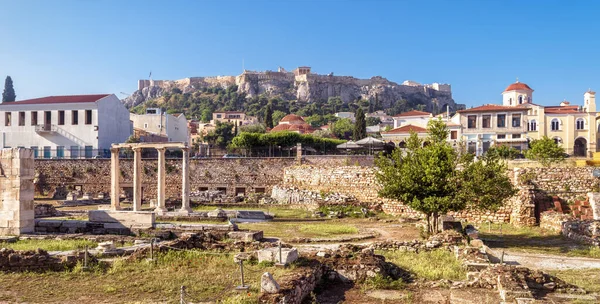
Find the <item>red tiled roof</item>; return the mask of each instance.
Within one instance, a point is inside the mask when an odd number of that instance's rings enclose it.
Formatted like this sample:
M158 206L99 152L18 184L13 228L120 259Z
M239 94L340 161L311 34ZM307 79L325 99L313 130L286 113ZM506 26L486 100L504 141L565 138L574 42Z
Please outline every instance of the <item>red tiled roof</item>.
M579 106L573 105L575 106L557 106L545 107L544 109L544 113L553 114L564 114L581 113L579 110Z
M289 114L285 116L279 121L282 122L304 122L304 119L300 116L293 114Z
M280 124L271 129L270 132L288 131L304 133L312 133L316 130L309 125L305 123L302 124Z
M533 91L527 84L523 83L517 81L517 82L514 83L510 85L506 88L504 92L508 91L519 90L528 90Z
M393 116L395 117L399 117L414 116L428 116L432 114L432 113L422 111L412 110L412 111L401 113L397 115Z
M7 103L3 103L2 105L18 104L18 105L25 104L46 104L69 103L76 103L95 102L112 94L98 94L96 95L77 95L55 96L51 96L33 99L24 100Z
M504 106L498 105L488 104L486 105L485 105L473 108L462 110L456 111L459 113L466 113L485 112L506 111L519 111L523 112L529 110L525 108L524 108L509 106Z
M382 134L407 134L411 132L422 133L426 133L427 131L425 128L417 126L412 125L408 125L402 126L391 130L386 132L382 132Z

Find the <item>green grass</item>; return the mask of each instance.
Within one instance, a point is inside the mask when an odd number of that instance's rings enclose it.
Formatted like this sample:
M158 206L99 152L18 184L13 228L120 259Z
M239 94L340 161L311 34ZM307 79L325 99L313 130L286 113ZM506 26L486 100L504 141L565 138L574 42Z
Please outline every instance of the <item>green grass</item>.
M312 212L307 210L299 209L294 209L278 207L271 207L267 206L259 208L255 207L248 207L240 206L238 207L226 207L221 209L226 210L252 210L263 211L272 214L277 218L294 219L303 219L312 217ZM213 206L207 206L201 205L193 207L193 211L213 211L219 207Z
M78 239L66 240L40 239L42 240L34 239L27 239L25 240L19 240L14 243L0 243L0 247L11 248L15 250L35 250L39 248L43 249L47 251L64 251L78 249L84 249L86 245L90 248L94 248L97 247L97 243L92 241Z
M568 283L578 286L589 292L596 293L600 293L600 271L597 269L581 269L577 270L571 270L549 271L550 274L554 275Z
M347 234L358 234L358 229L354 226L345 224L325 223L320 223L318 224L307 224L299 225L299 231L306 234L318 236L331 236Z
M516 252L535 253L576 257L600 258L600 248L579 243L563 236L556 232L536 227L515 227L509 224L492 224L490 233L488 224L482 224L480 227L480 237L492 248L502 248Z
M136 261L118 260L108 267L94 266L89 272L77 267L71 271L48 273L0 273L0 302L59 303L72 302L135 303L179 303L180 286L185 286L189 296L185 299L189 302L222 301L226 303L256 303L259 292L261 275L267 270L277 279L298 266L288 268L268 267L264 265L244 265L246 283L251 286L250 290L240 296L234 289L240 282L239 265L233 262L233 254L217 254L210 252L193 250L191 251L174 251L158 254L156 262L152 263L145 260Z
M355 225L342 223L337 220L324 220L322 221L306 223L301 221L297 222L278 222L242 223L238 224L240 229L258 230L262 230L266 238L267 237L275 237L282 238L285 240L298 237L302 238L325 237L332 237L341 235L358 234L358 229Z
M466 270L460 262L454 257L453 253L442 249L425 252L416 253L412 252L390 251L382 251L377 253L385 256L386 260L414 274L417 278L421 278L429 280L438 280L442 279L455 280L464 280L466 277Z

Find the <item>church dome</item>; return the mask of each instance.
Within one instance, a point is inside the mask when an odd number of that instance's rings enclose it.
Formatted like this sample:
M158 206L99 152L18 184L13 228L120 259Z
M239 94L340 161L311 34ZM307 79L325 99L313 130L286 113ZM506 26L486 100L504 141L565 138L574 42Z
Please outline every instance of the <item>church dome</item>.
M506 88L504 92L510 91L521 90L526 90L533 91L527 84L516 81L516 82L511 84Z
M280 123L285 122L292 124L300 124L305 123L304 119L300 116L293 114L289 114L285 116L280 120Z

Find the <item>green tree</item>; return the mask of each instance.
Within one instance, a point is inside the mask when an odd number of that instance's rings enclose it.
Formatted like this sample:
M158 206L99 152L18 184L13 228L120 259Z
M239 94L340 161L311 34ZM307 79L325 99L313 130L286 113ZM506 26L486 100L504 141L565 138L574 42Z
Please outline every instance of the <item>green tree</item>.
M233 124L229 123L224 123L217 121L216 124L215 129L209 132L204 138L204 140L221 148L225 148L231 141L234 137L233 128L234 128Z
M407 141L407 148L403 151L399 149L395 149L390 156L376 158L378 169L376 176L382 187L379 193L382 197L400 200L413 209L426 214L428 233L436 233L438 229L438 218L450 211L459 211L469 208L488 210L493 210L499 207L504 199L514 195L515 190L506 174L507 166L494 155L486 156L476 160L469 154L461 154L447 142L448 131L443 121L439 119L428 122L428 135L425 140L430 143L423 148L423 141L413 132Z
M492 147L485 153L487 154L494 155L502 159L515 159L516 157L520 152L516 149L512 147L504 145L497 145Z
M255 124L243 125L239 127L239 132L256 133L265 133L266 131L265 125L257 123Z
M552 139L545 136L543 138L531 141L529 149L525 151L526 158L538 161L545 166L549 166L553 163L558 162L563 160L565 156L565 152L564 148L560 146Z
M367 117L366 120L366 125L369 126L373 126L377 125L381 123L381 119L378 117Z
M356 121L354 125L353 135L353 139L356 141L365 138L367 135L366 126L367 126L364 112L363 111L360 107L356 110L355 115Z
M273 117L272 122L273 120L273 125L277 125L282 118L287 115L286 113L279 110L275 110L277 111L274 111L272 117Z
M340 97L336 96L337 97L329 97L327 103L330 108L331 113L335 113L339 111L343 105L344 104Z
M212 112L211 110L206 108L207 109L202 110L201 115L201 121L205 123L209 123L212 118Z
M305 121L313 127L319 127L324 125L327 123L326 118L318 114L314 114L310 116L305 120Z
M265 111L264 121L266 128L270 128L269 129L273 128L274 125L273 120L273 112L271 104L268 104Z
M338 119L332 126L332 131L335 136L339 138L348 139L352 136L354 129L354 127L350 119Z
M2 96L2 102L14 102L16 99L16 95L14 90L12 78L8 75L5 80L5 84L4 89Z

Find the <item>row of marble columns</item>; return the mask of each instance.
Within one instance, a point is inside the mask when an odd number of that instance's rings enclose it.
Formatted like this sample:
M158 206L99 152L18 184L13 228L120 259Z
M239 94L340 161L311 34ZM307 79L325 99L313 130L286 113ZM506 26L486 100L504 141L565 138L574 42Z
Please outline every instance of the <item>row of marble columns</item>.
M165 154L166 148L162 147L157 147L158 155L158 170L157 193L157 203L154 211L159 214L163 214L167 211L165 203L165 196L166 168ZM142 193L142 173L143 171L141 159L142 146L133 148L134 153L133 176L133 211L141 211ZM120 174L121 176L119 161L119 148L111 148L111 210L120 210ZM179 212L189 214L192 210L190 206L189 163L189 148L181 148L183 153L182 168L182 206Z

